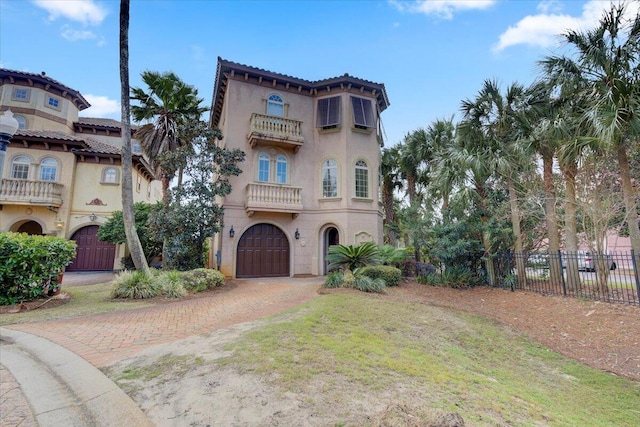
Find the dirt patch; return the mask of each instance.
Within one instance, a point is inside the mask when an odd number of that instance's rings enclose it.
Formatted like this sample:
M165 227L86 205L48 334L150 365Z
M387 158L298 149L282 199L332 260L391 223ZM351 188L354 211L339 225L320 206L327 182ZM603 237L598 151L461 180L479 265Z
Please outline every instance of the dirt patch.
M0 314L6 314L19 313L28 311L49 309L65 305L73 299L71 295L65 292L60 292L59 294L49 297L36 299L31 301L21 302L17 304L5 306L0 306Z

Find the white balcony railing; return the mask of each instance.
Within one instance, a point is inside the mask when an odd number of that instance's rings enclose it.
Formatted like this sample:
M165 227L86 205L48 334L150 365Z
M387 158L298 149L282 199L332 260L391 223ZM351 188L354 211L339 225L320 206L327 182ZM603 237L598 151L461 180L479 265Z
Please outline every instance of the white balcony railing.
M297 120L288 119L282 117L253 113L250 120L250 132L248 137L251 147L255 147L259 143L280 145L284 147L293 148L296 153L304 141L302 134L302 122Z
M291 213L296 216L303 210L302 199L302 188L281 185L277 184L259 183L249 183L247 186L247 195L245 208L247 213L252 216L255 211L261 211Z
M62 193L63 185L55 182L34 180L6 179L0 180L0 203L9 204L44 205L56 208L62 206Z

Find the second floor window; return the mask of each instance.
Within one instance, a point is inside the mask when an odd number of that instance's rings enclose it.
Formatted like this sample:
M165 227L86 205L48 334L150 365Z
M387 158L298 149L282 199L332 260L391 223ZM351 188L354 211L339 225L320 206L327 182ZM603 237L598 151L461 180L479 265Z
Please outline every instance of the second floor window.
M108 184L116 184L118 181L118 170L114 167L108 167L103 170L102 178L102 182Z
M21 179L25 180L29 178L29 171L30 161L28 157L24 156L17 156L12 163L12 168L11 177L14 179Z
M57 171L58 165L56 160L52 158L46 158L41 161L40 168L40 180L45 181L56 181L57 177Z
M323 163L322 168L322 198L333 198L338 196L337 187L337 177L338 171L337 162L332 159L328 159Z
M284 101L280 96L275 94L271 94L267 100L267 114L270 115L282 117L284 116Z
M258 160L258 182L274 182L280 184L286 184L288 179L288 159L283 155L278 155L274 160L267 153L260 153Z
M367 163L363 160L357 160L355 167L355 198L369 198L368 187L368 167Z
M19 125L18 129L26 129L26 122L27 124L25 117L21 115L14 115L14 118L18 121L18 125Z

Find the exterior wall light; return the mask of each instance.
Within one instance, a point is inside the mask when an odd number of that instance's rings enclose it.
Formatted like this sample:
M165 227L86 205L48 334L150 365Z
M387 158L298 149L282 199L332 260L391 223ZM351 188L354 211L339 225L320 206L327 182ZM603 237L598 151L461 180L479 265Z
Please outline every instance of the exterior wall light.
M298 240L300 238L300 234L298 228L296 228L296 230L294 234L295 239Z
M64 222L61 220L59 219L55 221L55 225L58 230L62 230L64 227Z
M89 217L90 221L95 222L97 218L97 215L93 213L89 215Z
M234 225L232 225L229 231L229 237L232 238L235 236L235 232L233 226Z

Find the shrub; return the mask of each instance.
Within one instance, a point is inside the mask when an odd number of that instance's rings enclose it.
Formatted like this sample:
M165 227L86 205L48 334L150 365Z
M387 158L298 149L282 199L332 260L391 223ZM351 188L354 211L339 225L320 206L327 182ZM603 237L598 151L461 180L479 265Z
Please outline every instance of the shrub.
M347 245L338 245L330 246L327 258L329 262L329 269L331 270L344 267L352 271L357 268L372 265L379 264L378 252L378 248L376 244L372 242L366 242L357 246Z
M28 300L36 298L43 294L53 286L56 286L56 280L59 275L75 256L76 252L76 243L59 237L29 235L22 233L6 233L0 233L0 305L13 304L22 300Z
M183 284L186 289L191 290L195 290L197 293L205 290L210 289L223 285L225 280L224 275L217 270L213 269L199 268L182 273Z
M407 253L405 249L397 248L390 245L383 245L378 248L378 255L381 263L385 265L397 265L404 261L407 257Z
M395 267L386 265L381 265L379 266L370 266L364 267L358 270L359 273L368 277L375 279L379 278L384 280L385 284L388 286L396 286L400 280L402 276L401 270Z
M343 284L344 279L344 275L342 271L335 271L328 274L325 281L323 285L326 288L338 288L342 286Z
M162 272L157 275L156 281L162 295L168 298L180 298L185 296L188 293L183 285L183 273L173 270L171 271Z
M468 288L476 286L480 283L479 279L469 269L462 267L449 267L440 274L435 273L424 276L418 276L417 281L420 283L437 286L453 288Z
M146 276L142 271L131 271L125 270L117 275L113 282L112 298L142 299L156 297L159 293L160 287L154 277Z
M361 274L353 275L354 279L353 286L354 288L364 292L385 293L386 291L386 285L383 279L379 278L373 279L370 277Z

